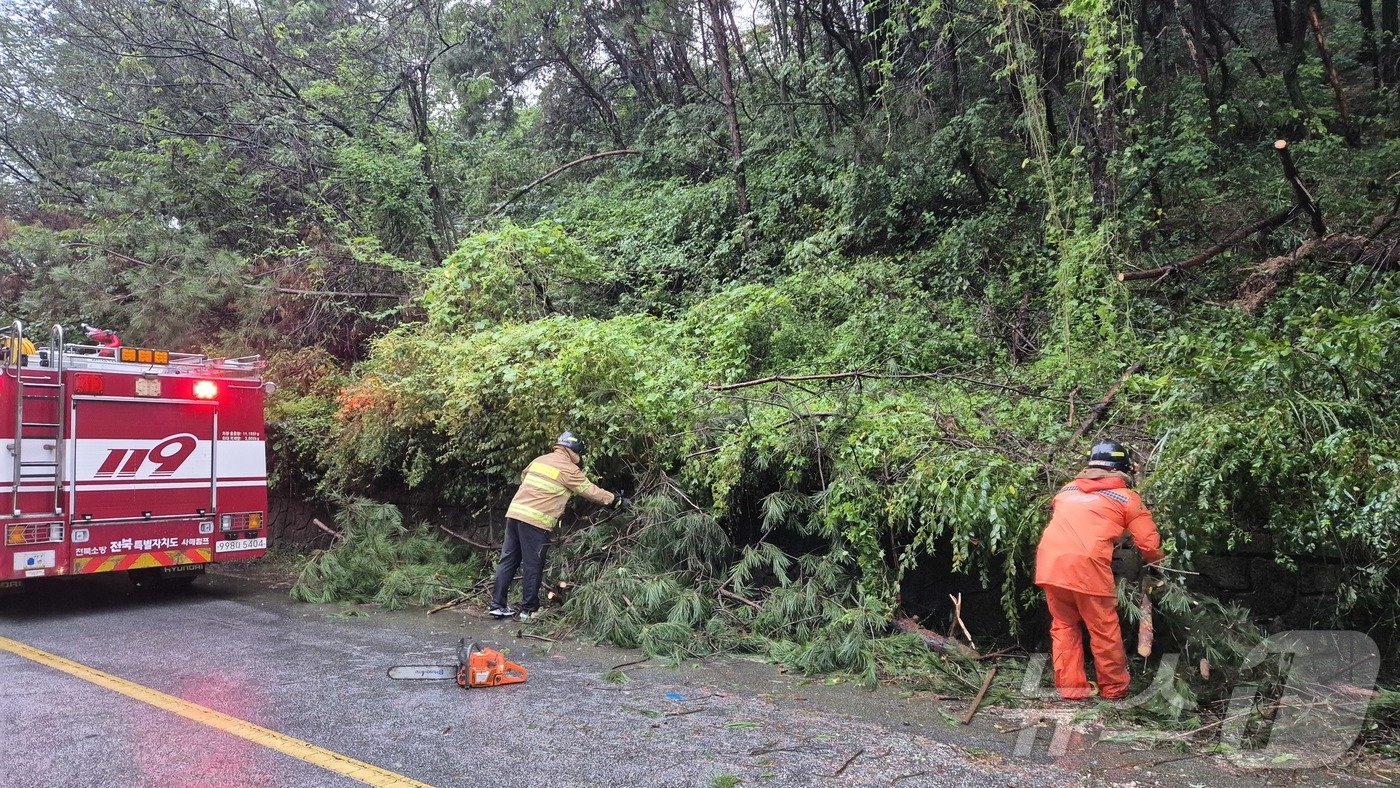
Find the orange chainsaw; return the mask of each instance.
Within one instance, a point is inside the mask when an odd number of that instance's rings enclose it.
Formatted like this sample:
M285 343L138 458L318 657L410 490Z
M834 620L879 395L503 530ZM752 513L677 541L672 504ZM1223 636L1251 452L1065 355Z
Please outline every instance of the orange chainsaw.
M389 678L397 680L443 680L454 679L458 685L464 688L480 688L522 683L526 681L528 674L524 667L507 660L500 651L473 643L468 645L463 638L458 645L458 662L456 666L440 665L396 666L388 669Z

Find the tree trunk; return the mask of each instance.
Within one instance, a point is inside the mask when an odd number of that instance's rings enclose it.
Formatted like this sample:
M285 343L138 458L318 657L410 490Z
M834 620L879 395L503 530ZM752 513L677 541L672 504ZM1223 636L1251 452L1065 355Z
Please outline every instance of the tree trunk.
M421 64L402 76L417 143L420 148L419 165L426 183L434 231L427 240L431 258L434 264L440 264L446 255L444 249L454 245L448 214L433 162L431 127L428 108L428 65Z
M769 11L773 24L773 36L780 62L789 63L793 61L793 47L787 9L783 0L770 0ZM789 138L794 141L799 138L800 133L792 98L792 90L785 72L773 79L778 94L785 130Z
M1314 0L1296 0L1296 6L1291 14L1292 28L1292 38L1288 55L1283 74L1286 90L1294 107L1305 116L1310 115L1311 111L1306 99L1302 92L1298 79L1298 70L1303 58L1308 22L1307 8Z
M1381 78L1384 84L1394 84L1400 76L1400 0L1381 0L1381 27L1383 34L1383 45L1380 53L1381 67Z
M1329 51L1318 1L1314 0L1307 8L1309 23L1312 28L1314 38L1330 84L1333 90L1335 106L1338 113L1342 136L1350 147L1359 147L1360 143L1359 135L1351 121L1346 95Z
M1217 101L1211 86L1209 61L1204 49L1204 40L1202 34L1194 23L1193 15L1189 14L1173 1L1182 35L1195 66L1203 91L1208 104L1208 109L1212 131L1218 131L1220 126L1219 122Z
M1220 88L1217 94L1217 98L1222 101L1228 100L1232 86L1231 75L1228 67L1227 58L1228 51L1220 34L1220 30L1209 13L1205 0L1191 0L1193 13L1198 27L1210 41L1211 47L1214 51L1214 58L1220 72Z
M714 52L722 90L721 100L728 124L733 172L739 211L743 221L747 223L750 206L745 177L744 151L739 121L736 94L729 53L728 35L722 3L727 4L728 0L705 0L713 34Z
M558 58L558 62L573 76L577 84L589 97L594 103L607 126L617 148L625 147L621 131L621 122L616 112L606 97L602 95L563 48L556 43L552 45Z
M947 64L947 70L949 75L951 90L957 111L960 115L965 108L962 76L959 59L960 55L955 31L950 31L939 37L948 39L942 45L946 48Z
M1280 48L1287 48L1293 43L1294 37L1293 32L1294 28L1293 15L1290 6L1290 0L1272 0L1274 23L1277 43Z
M1359 63L1370 66L1372 71L1372 83L1374 88L1379 88L1382 82L1381 71L1381 63L1377 47L1376 25L1375 21L1373 0L1357 0L1360 14L1360 22L1363 30L1361 39L1360 50L1357 59Z
M1206 7L1215 25L1225 32L1236 47L1244 47L1243 39L1224 17ZM1257 56L1251 55L1247 58L1262 80L1267 79L1270 74Z

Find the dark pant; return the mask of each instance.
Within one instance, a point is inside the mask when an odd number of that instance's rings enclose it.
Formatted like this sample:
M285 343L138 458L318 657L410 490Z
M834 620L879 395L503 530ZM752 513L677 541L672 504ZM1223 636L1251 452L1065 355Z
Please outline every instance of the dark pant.
M503 549L494 584L492 602L493 608L501 608L506 606L509 588L517 570L523 563L522 580L522 611L532 612L539 609L538 593L541 583L543 566L550 544L551 532L511 518L507 518Z

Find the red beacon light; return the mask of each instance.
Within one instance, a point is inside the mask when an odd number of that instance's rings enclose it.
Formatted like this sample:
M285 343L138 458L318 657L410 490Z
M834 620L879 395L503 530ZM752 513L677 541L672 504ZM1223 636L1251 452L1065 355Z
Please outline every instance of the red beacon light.
M209 400L214 399L218 392L218 387L215 382L208 380L200 380L194 384L193 391L194 396L199 399Z

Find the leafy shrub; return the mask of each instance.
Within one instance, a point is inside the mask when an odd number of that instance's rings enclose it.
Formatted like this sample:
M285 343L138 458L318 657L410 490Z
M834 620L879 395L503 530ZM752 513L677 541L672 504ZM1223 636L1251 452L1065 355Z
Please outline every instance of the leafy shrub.
M431 327L443 331L478 330L491 323L544 317L561 311L570 312L586 309L584 285L604 283L612 276L602 263L574 241L555 223L541 223L526 227L507 223L499 229L469 237L429 277L428 288L422 299Z
M1258 326L1237 337L1230 334L1181 337L1176 340L1182 366L1177 375L1161 381L1158 408L1164 429L1160 458L1148 489L1166 517L1181 530L1185 556L1252 543L1274 551L1282 564L1298 556L1330 558L1347 569L1337 606L1337 614L1384 615L1391 622L1395 613L1376 603L1400 587L1399 556L1393 530L1400 517L1396 456L1400 456L1400 423L1391 402L1400 385L1400 307L1388 291L1364 312L1319 305L1310 315L1287 317L1277 333Z

